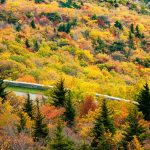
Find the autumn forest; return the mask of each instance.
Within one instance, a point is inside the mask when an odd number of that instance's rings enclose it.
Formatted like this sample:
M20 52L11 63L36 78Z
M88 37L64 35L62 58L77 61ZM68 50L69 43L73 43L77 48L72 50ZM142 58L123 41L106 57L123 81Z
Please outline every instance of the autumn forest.
M150 48L150 0L0 0L0 150L150 150ZM21 89L21 87L9 87L4 80L41 84L45 86L45 90L25 89ZM97 93L116 97L127 101L110 100L102 96L96 96ZM42 95L42 98L37 97L33 100L30 94ZM25 96L17 95L17 92L24 93ZM52 85L54 88L47 88Z

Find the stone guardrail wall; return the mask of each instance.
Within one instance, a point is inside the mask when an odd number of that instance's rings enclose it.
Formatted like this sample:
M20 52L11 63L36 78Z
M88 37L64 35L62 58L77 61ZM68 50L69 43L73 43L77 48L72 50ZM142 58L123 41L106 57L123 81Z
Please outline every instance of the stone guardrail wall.
M25 82L14 81L4 80L5 84L11 87L14 87L27 88L40 90L44 90L48 88L53 88L53 86L46 86L42 84L31 83ZM136 104L137 106L138 104L138 102L124 99L120 98L107 95L102 94L98 94L97 92L96 97L103 97L107 99L114 100L123 101Z
M28 88L32 89L43 90L44 90L48 88L53 88L53 86L48 86L41 84L32 83L24 82L14 81L4 80L4 83L9 86L12 87Z

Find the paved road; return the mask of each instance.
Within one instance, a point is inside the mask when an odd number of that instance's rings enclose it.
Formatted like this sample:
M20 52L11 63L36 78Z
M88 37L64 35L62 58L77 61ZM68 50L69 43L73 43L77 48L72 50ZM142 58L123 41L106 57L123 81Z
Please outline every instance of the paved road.
M46 96L39 94L35 94L29 93L30 95L30 99L34 101L38 98L38 99L42 99ZM18 92L14 91L14 92L16 95L17 96L27 97L27 93L22 92Z
M27 88L40 89L45 89L45 85L41 84L37 84L33 83L22 82L14 81L4 80L5 83L9 86L9 85L11 86L23 88ZM111 96L102 94L98 94L97 92L96 97L103 97L107 99L114 100L123 101L136 104L137 106L138 104L138 102L134 101L128 100L121 98ZM30 94L31 99L36 100L36 98L40 98L39 99L43 97L42 95L36 94ZM16 95L21 96L25 96L28 94L21 92L16 92L15 91ZM53 88L53 86L47 86L47 88Z

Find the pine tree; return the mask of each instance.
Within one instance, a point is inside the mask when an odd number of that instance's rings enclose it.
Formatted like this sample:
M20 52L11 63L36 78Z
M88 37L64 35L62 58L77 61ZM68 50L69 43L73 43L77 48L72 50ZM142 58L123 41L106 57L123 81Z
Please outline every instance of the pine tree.
M31 22L31 26L34 30L36 27L34 20L32 20Z
M139 104L138 106L139 110L140 112L141 110L144 116L144 120L145 119L149 121L150 121L150 90L147 83L145 84L143 90L142 88L140 92L137 96L137 100Z
M134 109L131 111L130 112L127 118L128 127L125 130L124 135L123 133L122 145L125 150L127 149L127 145L130 143L128 142L131 142L134 138L135 135L141 142L145 139L146 135L145 132L146 130L144 126L140 124L140 121L142 117L140 113L136 110L138 109Z
M34 119L34 123L35 121L33 128L33 137L35 141L38 141L47 137L48 135L48 128L46 124L44 123L43 122L44 117L42 115L39 108L39 102L37 99L36 111L36 115Z
M17 32L21 31L21 24L17 24L16 29L16 31L19 31Z
M66 98L65 105L64 120L67 121L68 126L70 127L74 126L75 122L75 109L72 103L72 101L71 97L72 99L71 92L69 89L68 94Z
M134 33L134 24L131 24L130 29L130 31L133 35Z
M118 21L115 22L115 27L120 28L118 29L123 30L123 28L122 24Z
M6 0L1 0L0 3L2 4L6 3Z
M23 111L27 113L30 118L33 119L33 104L31 98L30 100L30 96L28 93L26 101L24 104L24 106Z
M17 128L19 133L20 132L24 130L25 128L26 122L26 118L25 118L23 113L21 112L20 112L19 116L20 120L18 125L17 123Z
M81 150L91 150L91 149L90 145L86 144L85 141L84 141L81 146L80 149Z
M30 48L31 47L27 38L25 42L26 48Z
M103 141L105 141L105 133L110 133L108 132L112 133L112 135L114 134L116 129L115 128L114 123L111 117L110 116L109 111L106 104L106 100L103 100L103 102L101 108L102 109L96 120L95 125L93 129L93 136L94 138L91 144L92 147L101 147L99 146L103 145Z
M56 129L54 137L51 143L50 144L50 149L53 150L74 150L74 144L70 139L65 137L63 134L63 128L59 122L57 128L58 129Z
M135 37L136 35L137 38L141 38L141 35L138 24L136 27Z
M65 103L67 89L66 91L64 84L64 79L62 79L56 84L57 85L53 88L51 98L52 96L52 104L57 107L57 106L64 107Z
M2 98L2 103L3 103L7 100L6 96L9 94L6 92L6 87L7 87L4 83L3 79L1 77L0 79L0 98Z
M133 36L131 32L129 34L129 49L134 49L134 45Z
M39 44L37 40L34 42L34 51L38 51L39 49Z
M35 0L35 3L39 3L44 2L44 0Z

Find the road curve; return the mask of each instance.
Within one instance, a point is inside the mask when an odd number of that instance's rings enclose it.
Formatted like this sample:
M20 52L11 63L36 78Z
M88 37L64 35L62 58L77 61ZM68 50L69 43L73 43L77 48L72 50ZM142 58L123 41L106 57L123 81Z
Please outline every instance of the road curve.
M53 86L45 86L47 85L33 83L23 82L16 81L4 80L5 84L9 86L11 86L23 88L30 88L41 90L47 88L53 88ZM122 101L135 104L138 105L139 103L135 101L123 99L124 98L120 98L107 95L96 93L96 97L103 97L107 99L112 100ZM42 95L36 94L30 94L32 97L34 101L37 97L41 96ZM16 92L15 91L16 95L20 95L24 96L26 94L22 92Z

